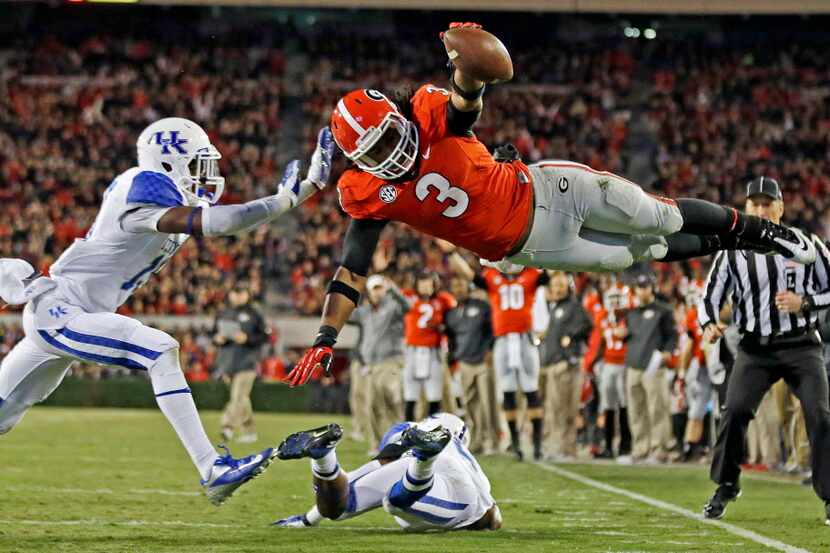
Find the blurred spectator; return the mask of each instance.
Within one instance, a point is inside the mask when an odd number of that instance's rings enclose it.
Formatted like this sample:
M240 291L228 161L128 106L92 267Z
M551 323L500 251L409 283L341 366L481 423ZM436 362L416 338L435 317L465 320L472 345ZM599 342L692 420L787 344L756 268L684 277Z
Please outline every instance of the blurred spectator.
M256 369L268 334L267 323L257 308L252 305L248 284L241 281L235 285L228 297L229 305L217 315L214 327L213 343L219 348L216 363L216 369L230 385L230 398L223 412L221 424L223 440L228 441L235 437L240 443L251 443L257 440L250 396L257 374Z

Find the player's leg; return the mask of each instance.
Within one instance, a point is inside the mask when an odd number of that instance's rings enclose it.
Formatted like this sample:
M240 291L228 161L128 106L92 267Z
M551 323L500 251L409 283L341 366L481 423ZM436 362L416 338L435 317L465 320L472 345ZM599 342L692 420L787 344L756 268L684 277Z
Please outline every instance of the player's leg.
M253 456L235 459L228 455L220 457L209 441L201 422L189 388L180 365L178 343L174 338L163 332L144 325L139 321L113 313L81 313L70 320L62 329L38 329L37 335L43 346L55 353L93 362L110 364L136 370L147 371L160 409L172 426L202 477L202 483L210 500L216 504L223 502L240 486L267 468L274 451L271 447Z
M518 409L516 394L518 387L518 377L517 370L509 365L508 342L509 336L500 336L495 339L493 354L493 361L498 381L498 388L502 393L502 403L504 416L509 430L511 443L511 450L520 462L523 458L523 453L521 449L520 438L517 425Z
M61 357L45 351L32 339L27 337L17 343L5 357L0 365L0 435L9 432L22 418L27 410L33 405L47 398L62 381L73 361L71 358Z
M415 427L410 427L403 435L402 446L411 448L413 455L406 460L408 465L405 474L389 489L384 500L384 508L392 514L408 521L414 517L414 525L417 529L424 520L437 526L450 520L446 517L437 516L429 512L431 503L419 504L416 508L415 503L421 501L432 489L435 483L435 468L440 454L451 440L451 433L442 426L428 432Z
M522 368L519 372L519 382L527 400L527 416L532 426L532 439L534 451L534 460L542 460L542 446L544 411L541 397L539 393L540 362L537 348L530 341L529 335L524 334L522 338Z
M625 382L627 371L626 367L621 365L614 384L618 400L619 426L620 440L618 450L619 456L630 461L632 442L628 410L628 405ZM623 461L623 459L618 460Z
M440 358L440 354L438 348L430 348L429 365L429 376L424 382L424 391L428 405L428 415L433 415L441 411L441 402L444 390L444 368Z
M534 227L520 254L509 258L512 262L525 265L576 270L621 270L640 258L670 261L705 255L717 250L741 248L776 252L803 262L810 262L815 255L814 248L793 231L770 222L703 200L686 198L674 200L646 194L638 185L611 173L595 171L586 166L570 162L542 162L531 167L536 205ZM632 261L625 265L623 253L600 250L592 268L583 256L574 255L578 234L592 242L605 243L604 235L625 235L637 237L630 244ZM671 240L646 238L650 236L664 236L681 233ZM569 263L558 257L563 252L571 252ZM597 231L597 235L585 236L584 228ZM612 246L625 246L624 239Z
M416 379L418 357L416 348L411 346L405 346L405 362L403 372L404 419L408 421L412 421L416 420L416 407L420 394L422 386L422 381Z
M346 473L341 470L336 453L336 446L342 437L342 429L339 425L332 423L325 426L289 435L277 448L277 455L282 461L310 457L317 509L322 516L332 519L339 517L348 507L349 483Z
M599 405L599 412L602 416L604 421L603 432L604 444L604 448L599 456L603 458L614 458L614 452L613 442L616 434L616 413L620 405L620 400L616 384L619 365L602 362L598 377Z

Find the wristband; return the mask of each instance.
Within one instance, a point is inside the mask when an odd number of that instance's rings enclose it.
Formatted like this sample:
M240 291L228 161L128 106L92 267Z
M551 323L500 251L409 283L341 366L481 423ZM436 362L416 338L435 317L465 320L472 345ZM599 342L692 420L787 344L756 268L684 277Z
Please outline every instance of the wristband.
M186 224L186 235L193 235L193 225L195 216L202 211L202 207L196 207L198 208L193 208L188 216Z
M469 101L473 101L477 100L482 97L483 93L487 85L483 85L478 89L474 91L467 91L459 87L455 81L453 72L450 76L450 84L453 91L464 99Z
M334 327L328 325L324 325L319 328L318 334L312 346L317 347L319 346L330 347L334 346L337 340L338 332Z

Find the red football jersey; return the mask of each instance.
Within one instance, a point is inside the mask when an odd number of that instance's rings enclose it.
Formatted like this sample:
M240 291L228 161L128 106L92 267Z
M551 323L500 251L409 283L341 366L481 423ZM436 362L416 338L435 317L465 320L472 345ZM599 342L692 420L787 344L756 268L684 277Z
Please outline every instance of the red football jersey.
M537 269L526 268L519 274L506 276L491 267L481 273L487 284L487 290L492 312L492 320L494 335L498 337L514 332L523 333L531 331L532 327L532 308L541 271Z
M442 327L445 313L456 306L456 300L452 295L446 292L441 292L426 300L422 299L413 293L407 294L411 302L411 307L404 318L405 344L412 346L439 347L442 339Z
M697 315L697 309L694 307L688 307L686 315L686 329L692 341L692 355L700 362L701 366L705 366L705 355L702 348L702 332L699 325Z
M599 327L604 344L603 360L609 364L624 365L627 349L627 345L623 338L615 336L615 331L621 328L625 328L625 320L621 318L612 320L606 313L601 319Z
M496 162L483 144L474 136L456 136L448 131L446 117L449 92L431 85L423 85L412 98L412 116L419 132L419 156L416 175L410 181L391 183L356 169L349 169L342 174L337 184L342 208L354 219L383 219L403 222L424 233L444 239L469 250L486 259L499 260L516 246L528 224L532 200L532 187L527 166L519 161L504 163Z

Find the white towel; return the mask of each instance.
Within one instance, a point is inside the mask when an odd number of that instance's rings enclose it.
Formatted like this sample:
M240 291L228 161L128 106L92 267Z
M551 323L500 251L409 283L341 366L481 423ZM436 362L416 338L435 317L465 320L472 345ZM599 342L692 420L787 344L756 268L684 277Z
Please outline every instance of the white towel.
M520 370L522 367L522 335L519 333L509 333L507 336L507 364L510 369Z
M418 380L423 380L429 378L430 374L432 357L432 348L427 347L417 346L414 353L414 378Z

